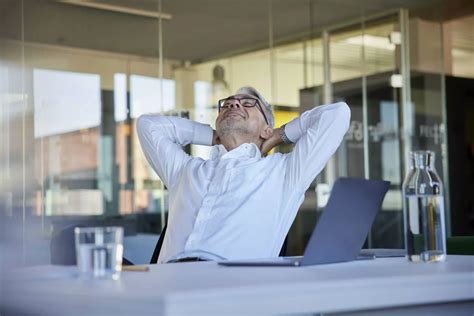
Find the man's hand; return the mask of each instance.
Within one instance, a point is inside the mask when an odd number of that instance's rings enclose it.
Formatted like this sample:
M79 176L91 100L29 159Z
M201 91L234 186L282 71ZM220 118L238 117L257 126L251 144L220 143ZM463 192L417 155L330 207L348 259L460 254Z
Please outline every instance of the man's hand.
M283 143L283 140L281 136L283 132L283 128L278 128L273 130L273 134L270 138L263 142L261 149L262 155L265 154L275 147Z

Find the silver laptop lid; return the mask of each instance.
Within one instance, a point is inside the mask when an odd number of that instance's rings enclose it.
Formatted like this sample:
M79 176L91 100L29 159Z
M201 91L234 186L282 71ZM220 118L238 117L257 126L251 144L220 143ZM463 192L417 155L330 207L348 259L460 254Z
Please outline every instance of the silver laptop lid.
M328 202L318 221L306 248L302 262L302 265L309 265L350 261L355 259L360 251L376 216L381 207L385 195L389 188L390 181L371 180L348 178L339 178L334 185Z

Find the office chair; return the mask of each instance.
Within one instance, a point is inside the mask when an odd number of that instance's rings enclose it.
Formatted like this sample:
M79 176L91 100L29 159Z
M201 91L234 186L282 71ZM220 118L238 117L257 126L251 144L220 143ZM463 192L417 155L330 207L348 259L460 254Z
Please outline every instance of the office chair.
M158 259L162 246L164 238L167 228L167 224L166 222L163 228L154 250L152 257L150 261L150 264L157 264Z
M162 246L166 231L167 227L167 222L164 226L154 250L152 257L150 261L150 264L157 264L158 259ZM288 236L286 236L280 252L279 255L281 257L285 256L287 248Z
M75 265L76 263L75 241L74 230L75 227L85 227L82 225L69 225L64 228L53 233L50 243L50 252L51 264L56 265Z

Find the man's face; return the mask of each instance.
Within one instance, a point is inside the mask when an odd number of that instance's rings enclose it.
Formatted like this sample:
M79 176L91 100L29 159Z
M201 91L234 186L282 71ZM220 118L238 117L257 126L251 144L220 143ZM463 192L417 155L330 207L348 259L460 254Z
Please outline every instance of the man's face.
M216 129L218 134L237 133L246 134L251 136L258 137L264 129L268 126L262 113L259 109L258 104L254 106L249 106L256 98L250 95L244 94L237 94L228 100L221 108L216 121ZM245 103L247 99L251 103Z

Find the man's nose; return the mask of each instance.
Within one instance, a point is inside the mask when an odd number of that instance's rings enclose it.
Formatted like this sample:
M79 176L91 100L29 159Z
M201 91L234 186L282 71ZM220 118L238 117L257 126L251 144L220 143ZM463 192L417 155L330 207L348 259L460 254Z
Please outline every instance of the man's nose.
M229 105L230 108L235 108L233 107L237 108L240 108L240 104L238 100L232 100L230 104Z

